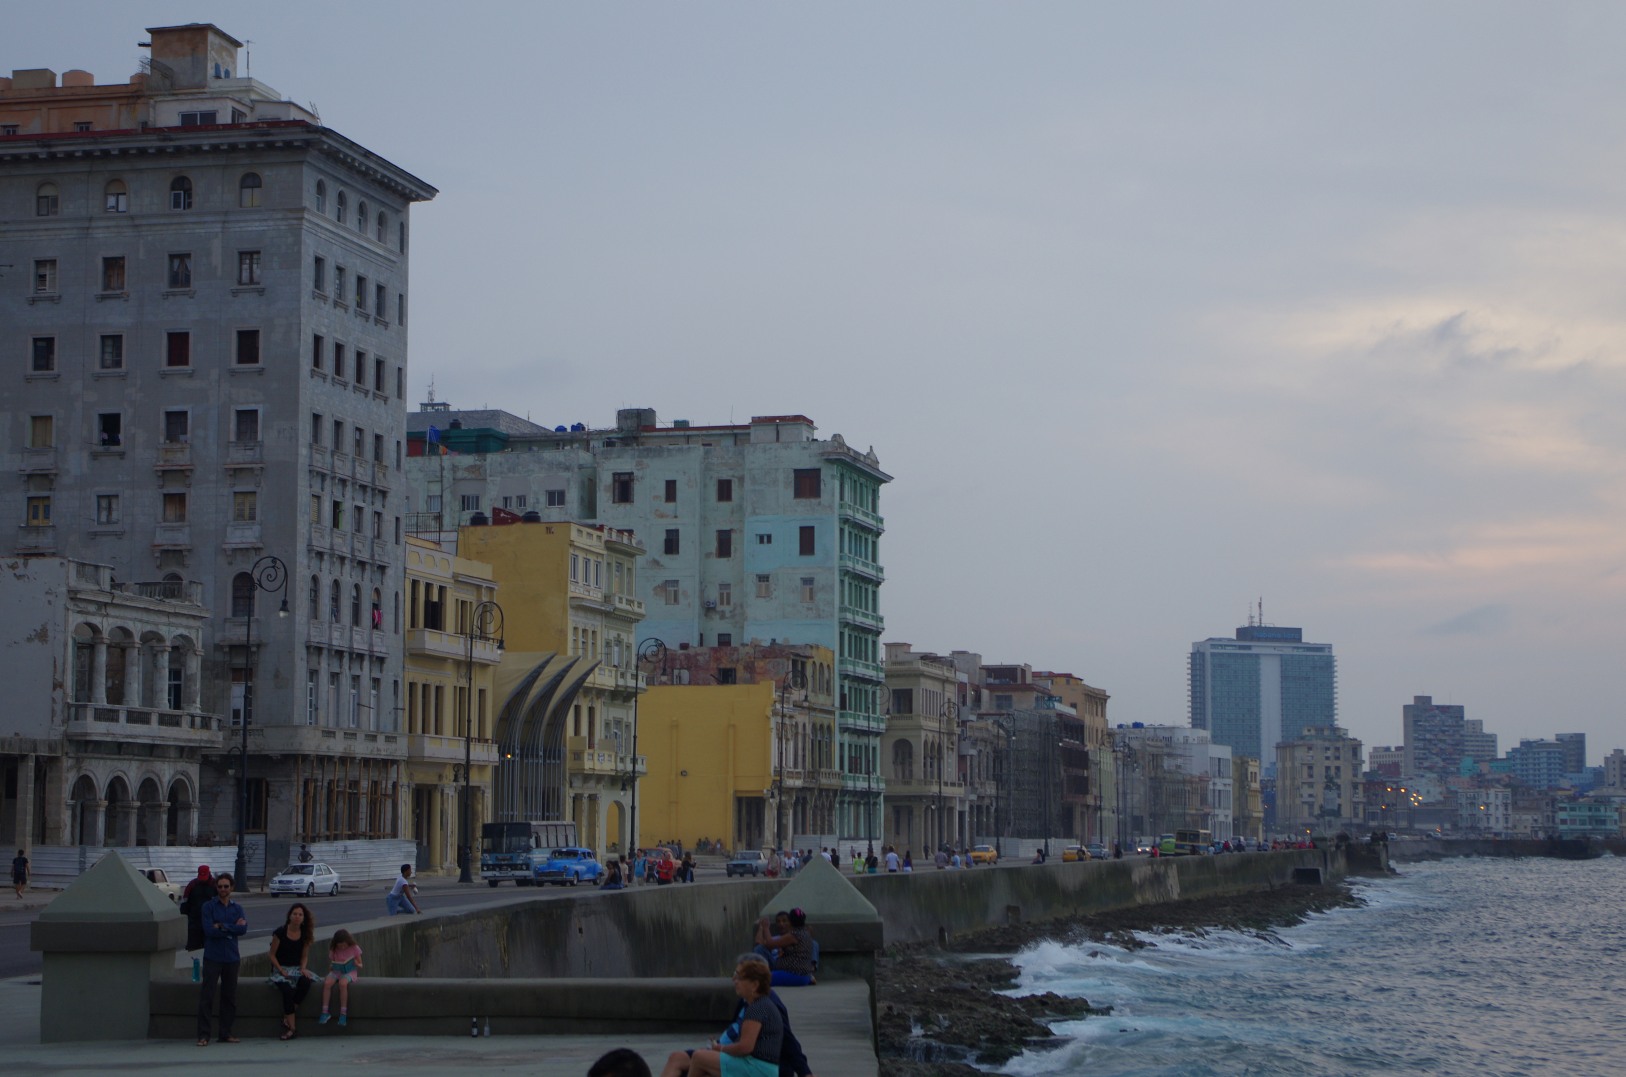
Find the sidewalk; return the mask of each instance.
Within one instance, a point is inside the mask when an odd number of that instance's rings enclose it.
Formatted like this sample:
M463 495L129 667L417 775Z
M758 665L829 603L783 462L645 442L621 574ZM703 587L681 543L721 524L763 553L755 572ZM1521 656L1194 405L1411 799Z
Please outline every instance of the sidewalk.
M239 1027L240 1045L214 1043L204 1049L185 1039L41 1044L37 1041L41 987L23 979L0 982L0 1053L13 1073L104 1073L129 1070L267 1075L355 1066L396 1068L425 1073L520 1073L541 1077L582 1077L596 1058L617 1046L639 1050L656 1074L672 1050L704 1045L704 1036L635 1036L620 1040L599 1036L504 1037L496 1026L489 1037L356 1037L328 1034L282 1042L274 1038L277 1028ZM854 980L780 992L816 1073L828 1077L877 1077L866 984ZM239 990L269 989L246 981Z

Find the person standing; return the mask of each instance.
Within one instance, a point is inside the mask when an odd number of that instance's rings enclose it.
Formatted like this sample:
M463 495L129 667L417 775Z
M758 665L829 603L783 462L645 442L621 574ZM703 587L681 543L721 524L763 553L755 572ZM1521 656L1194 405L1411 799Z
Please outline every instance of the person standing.
M22 898L23 890L29 881L30 871L30 862L23 849L18 849L17 854L12 863L12 882L18 899Z
M421 913L421 908L417 905L415 897L418 888L410 881L413 873L412 867L410 863L401 865L401 871L386 900L387 913L392 916L403 913Z
M233 898L234 879L230 873L222 873L214 879L216 897L204 905L201 915L205 942L198 1012L198 1046L208 1046L211 1016L217 985L219 993L218 1039L225 1043L240 1043L232 1032L235 1019L238 975L241 961L237 939L248 931L243 908Z
M180 903L180 910L188 919L186 951L194 953L204 947L202 916L203 907L214 898L214 883L209 865L199 865L196 877L184 888Z
M901 864L900 858L894 846L889 846L886 851L885 858L885 870L889 873L896 873L900 870Z

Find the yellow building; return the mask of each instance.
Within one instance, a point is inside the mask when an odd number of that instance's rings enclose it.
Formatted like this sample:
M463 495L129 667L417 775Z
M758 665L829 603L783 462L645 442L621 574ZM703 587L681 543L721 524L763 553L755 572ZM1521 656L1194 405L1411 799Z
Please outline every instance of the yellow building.
M573 523L526 523L464 527L459 534L459 552L490 565L503 593L506 651L503 657L496 736L500 756L494 818L515 821L568 820L576 823L579 843L605 854L627 850L637 777L643 772L642 755L634 757L633 719L637 696L644 683L636 659L637 628L644 616L644 603L636 597L637 560L645 548L631 532Z
M419 870L434 872L457 869L465 757L472 762L469 778L470 844L478 850L480 826L487 819L496 753L492 732L493 674L501 655L494 640L478 638L493 633L490 624L474 625L473 612L480 603L495 599L496 589L490 566L447 553L433 543L409 536L406 551L408 600L405 653L407 761L406 766L408 817L405 835L417 841ZM473 738L464 739L472 703Z
M759 848L769 838L772 825L766 805L774 779L772 734L776 700L774 683L766 680L757 683L724 685L659 685L648 688L641 705L641 747L653 763L641 784L640 845L648 845L674 839L689 847L702 838L721 840L731 849Z

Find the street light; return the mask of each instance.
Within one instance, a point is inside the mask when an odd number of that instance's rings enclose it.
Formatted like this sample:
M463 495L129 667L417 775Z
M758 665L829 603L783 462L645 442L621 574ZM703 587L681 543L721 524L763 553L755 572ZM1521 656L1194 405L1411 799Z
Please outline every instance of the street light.
M255 600L259 591L282 592L282 600L278 612L279 619L289 616L286 594L287 566L281 559L267 554L255 561L248 572L250 587L245 622L245 677L241 727L237 845L234 876L240 889L246 887L247 863L246 846L248 727L253 705L254 652L252 640Z
M995 805L995 846L996 856L1003 856L1002 843L1003 829L1009 825L1008 817L1001 826L1000 801L1005 800L1005 816L1010 813L1009 790L1012 772L1012 756L1014 749L1014 729L1009 721L990 715L990 721L1005 734L1007 744L1000 776L999 789L996 790Z
M788 691L792 688L806 692L808 679L802 670L793 667L788 670L780 685L780 702L776 731L777 762L774 791L776 803L776 846L781 849L785 848L785 798L783 774L786 736L786 702Z
M940 720L937 768L938 783L936 816L937 820L937 848L941 849L944 842L943 827L944 804L943 783L943 746L944 738L942 724ZM940 718L950 723L957 739L957 720L959 708L956 702L950 699L943 702L939 714Z
M632 756L630 766L633 773L632 792L629 817L628 849L636 854L638 848L637 811L637 774L638 720L639 698L641 694L638 679L644 662L660 662L663 667L668 648L660 638L650 637L638 643L635 650L634 691L632 718Z
M471 788L472 746L473 661L475 641L486 642L494 639L498 650L503 650L503 610L494 600L485 600L472 607L465 633L466 651L466 689L464 705L465 745L465 760L463 768L463 789L460 814L460 862L459 883L472 883Z

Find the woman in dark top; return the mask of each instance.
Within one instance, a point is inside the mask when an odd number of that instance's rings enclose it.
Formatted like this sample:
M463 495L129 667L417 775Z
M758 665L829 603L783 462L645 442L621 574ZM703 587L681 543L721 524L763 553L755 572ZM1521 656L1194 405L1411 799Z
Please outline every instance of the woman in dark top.
M306 967L316 925L314 917L305 905L296 902L289 910L284 925L273 932L269 953L275 974L272 981L282 996L283 1012L283 1031L278 1038L288 1041L296 1036L296 1010L309 991L313 980Z
M801 908L795 908L777 915L772 925L765 917L759 920L756 932L756 952L769 959L772 967L772 986L808 986L816 983L812 935L806 925L806 914Z
M728 1044L715 1039L704 1049L673 1052L662 1071L662 1077L778 1077L784 1027L782 1014L769 998L770 984L769 970L762 962L746 961L739 964L734 972L733 987L746 1007L740 1016L739 1038Z

